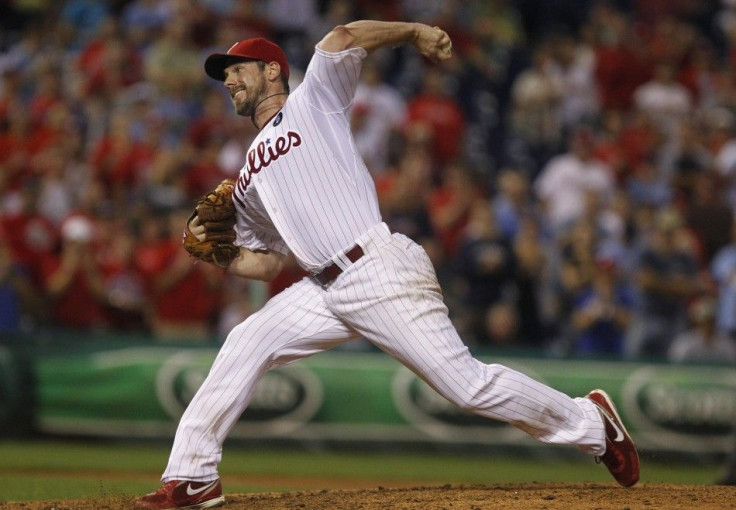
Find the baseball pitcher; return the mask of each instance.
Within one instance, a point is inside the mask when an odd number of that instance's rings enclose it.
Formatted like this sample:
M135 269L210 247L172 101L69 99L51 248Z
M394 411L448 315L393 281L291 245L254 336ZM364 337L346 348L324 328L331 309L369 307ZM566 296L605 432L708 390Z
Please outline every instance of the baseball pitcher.
M223 442L249 402L257 383L269 369L293 362L363 336L418 375L437 392L460 407L487 418L509 422L539 441L574 446L604 462L620 485L631 486L639 480L638 453L608 395L598 389L579 399L570 397L505 366L484 364L472 357L451 323L433 267L423 249L409 238L390 231L381 218L373 181L355 146L347 119L364 58L379 47L409 44L435 64L451 57L452 41L442 29L416 23L359 21L334 28L318 43L302 83L291 93L288 84L290 69L285 55L279 46L262 38L239 41L225 53L209 55L204 66L207 74L225 85L237 113L250 119L260 132L251 145L237 182L223 184L198 205L185 230L185 247L194 255L239 277L269 280L277 275L290 252L310 275L279 294L230 332L206 379L181 418L160 489L136 500L137 507L150 509L211 508L224 503L218 471ZM213 208L229 211L218 217Z

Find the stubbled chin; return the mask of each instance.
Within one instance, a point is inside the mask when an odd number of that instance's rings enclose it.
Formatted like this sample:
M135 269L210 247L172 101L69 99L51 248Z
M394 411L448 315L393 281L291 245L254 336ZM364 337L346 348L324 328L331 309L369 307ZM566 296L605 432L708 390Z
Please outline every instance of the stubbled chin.
M245 106L245 101L239 98L237 94L235 96L231 98L231 101L234 108L237 112L240 112Z
M245 103L236 103L235 105L235 109L238 114L242 116L250 116L252 112L251 113L252 108L251 108Z

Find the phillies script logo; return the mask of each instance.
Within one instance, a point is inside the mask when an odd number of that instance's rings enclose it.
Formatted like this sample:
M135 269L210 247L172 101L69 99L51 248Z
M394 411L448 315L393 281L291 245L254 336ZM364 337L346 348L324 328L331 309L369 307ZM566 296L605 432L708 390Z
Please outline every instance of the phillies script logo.
M247 188L251 181L253 175L258 173L281 157L287 154L294 147L299 147L302 143L302 138L298 132L289 130L285 135L280 135L274 139L269 137L261 141L253 148L249 150L246 160L245 171L241 173L238 182L238 186L241 192Z

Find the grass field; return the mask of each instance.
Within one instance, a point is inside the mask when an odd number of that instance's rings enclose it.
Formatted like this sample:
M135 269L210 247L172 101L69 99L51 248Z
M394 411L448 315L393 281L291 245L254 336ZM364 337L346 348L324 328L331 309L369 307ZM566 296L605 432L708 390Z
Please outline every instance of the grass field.
M582 454L573 458L560 458L554 455L541 459L512 458L507 456L411 453L326 452L288 451L284 449L261 450L239 445L228 445L220 469L227 492L293 491L303 489L393 487L423 484L486 484L493 483L610 481L607 471ZM145 444L64 442L23 442L0 441L0 501L32 501L56 499L95 498L145 493L158 487L158 478L166 462L169 445L164 443ZM642 461L642 483L711 484L718 476L720 465L664 462L644 455Z

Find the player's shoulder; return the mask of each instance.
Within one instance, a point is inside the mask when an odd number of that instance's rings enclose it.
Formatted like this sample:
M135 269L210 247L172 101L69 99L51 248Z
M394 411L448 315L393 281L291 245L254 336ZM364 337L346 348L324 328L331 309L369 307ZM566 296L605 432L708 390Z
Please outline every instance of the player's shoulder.
M305 78L311 74L331 73L333 68L352 63L352 65L362 60L368 55L365 49L358 47L354 47L338 51L329 51L319 47L315 46L314 52L307 68Z

